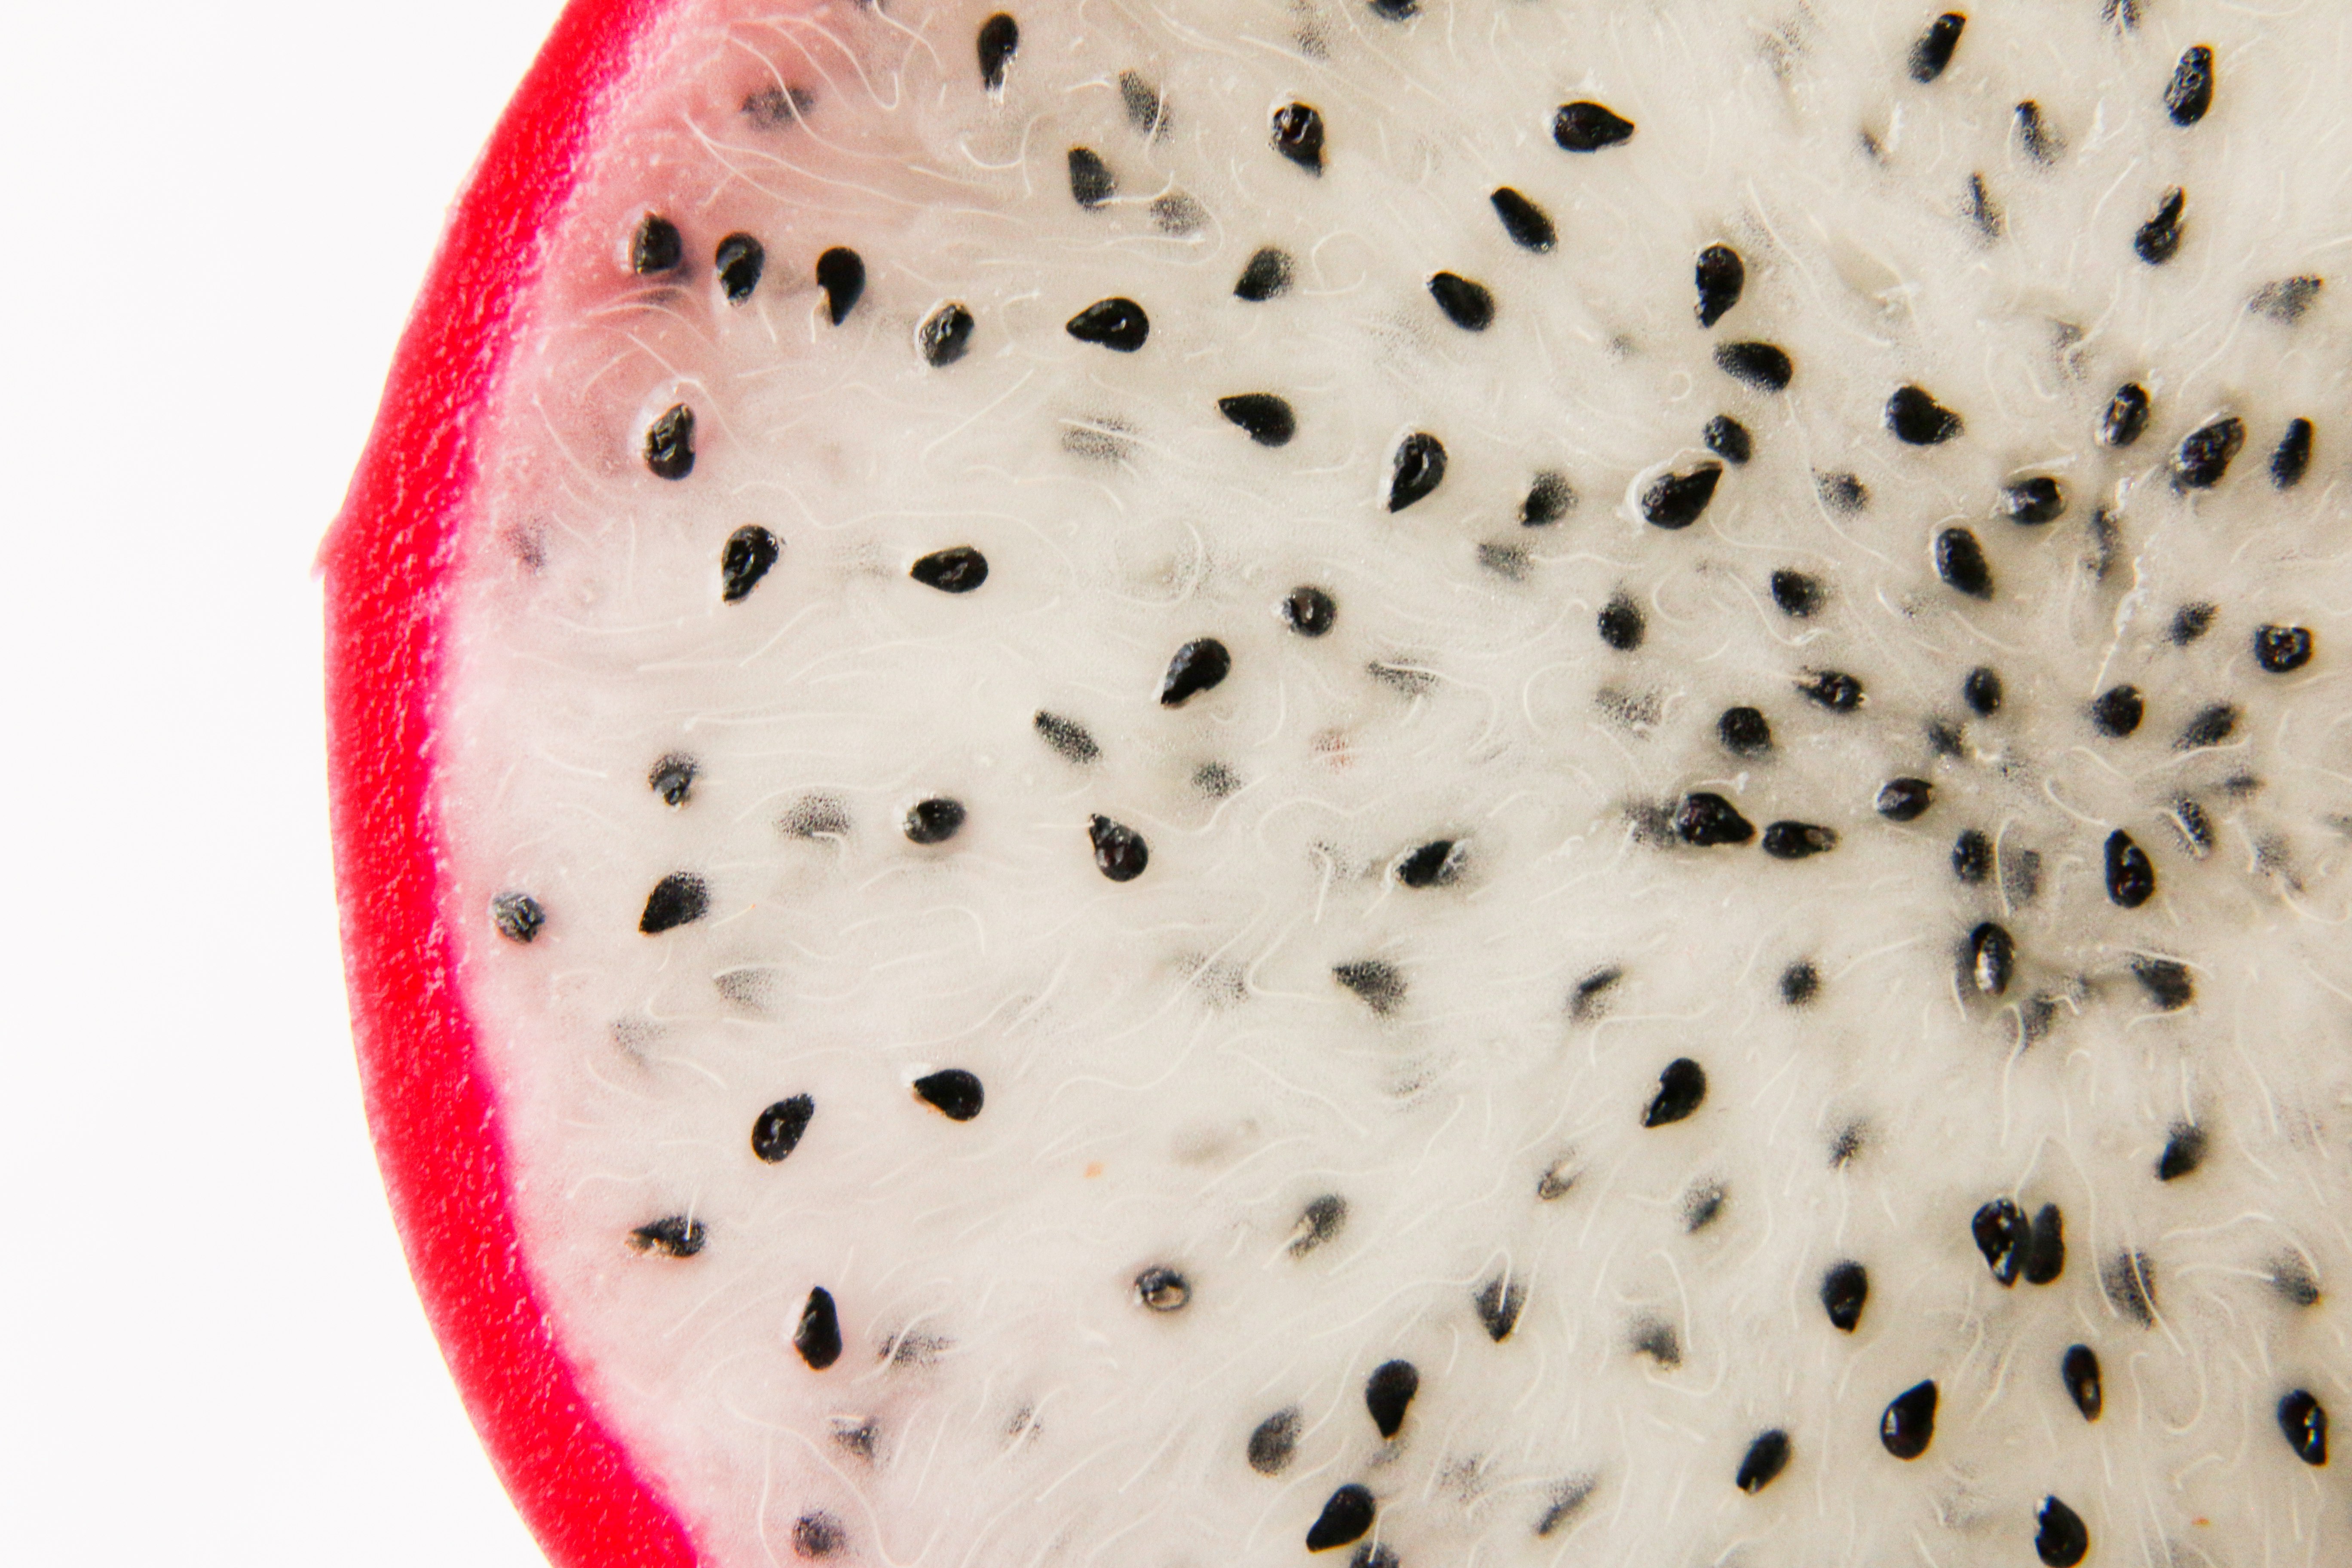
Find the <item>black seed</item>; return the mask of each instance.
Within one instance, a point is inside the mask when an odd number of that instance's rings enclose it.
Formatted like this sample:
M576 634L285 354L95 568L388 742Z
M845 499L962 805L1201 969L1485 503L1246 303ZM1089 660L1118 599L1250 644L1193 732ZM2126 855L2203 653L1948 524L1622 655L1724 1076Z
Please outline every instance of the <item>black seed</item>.
M1999 712L2005 690L1998 672L1987 666L1972 668L1963 680L1962 694L1964 702L1979 716L1988 717Z
M977 35L977 51L980 72L984 89L992 92L1002 89L1006 68L1017 50L1020 39L1018 24L1013 16L1003 12L991 15L982 25Z
M1149 337L1150 323L1144 310L1132 300L1114 296L1087 306L1066 323L1066 330L1074 339L1121 353L1134 353L1143 346Z
M2154 1302L2155 1288L2153 1266L2144 1254L2134 1251L2120 1251L2114 1255L2101 1270L2101 1283L2106 1298L2118 1312L2144 1327L2152 1327L2155 1321Z
M1735 1483L1741 1491L1752 1495L1763 1489L1784 1470L1790 1456L1790 1443L1787 1432L1771 1428L1757 1436L1748 1447L1735 1476Z
M2062 1359L2061 1376L2069 1396L2086 1422L2096 1422L2103 1409L2103 1392L2100 1363L2095 1352L2087 1345L2078 1343L2069 1347Z
M1906 384L1891 395L1885 410L1885 426L1903 442L1919 446L1938 445L1961 435L1965 425L1958 415L1938 404L1929 393L1916 384Z
M2052 1284L2063 1275L2065 1257L2063 1214L2054 1204L2043 1204L2032 1218L2023 1257L2022 1274L2027 1282L2038 1286Z
M2026 1216L2014 1202L2005 1197L1983 1204L1971 1218L1970 1232L1996 1280L2005 1288L2013 1286L2023 1266L2032 1242L2032 1227Z
M2134 960L2131 965L2132 973L2159 1011L2171 1012L2184 1008L2194 999L2195 990L2192 977L2187 966L2174 960L2144 957Z
M2279 324L2290 326L2300 321L2316 300L2326 281L2315 276L2301 276L2271 282L2261 287L2249 300L2248 310Z
M2200 637L2210 627L2219 609L2211 603L2193 603L2182 606L2177 611L2168 632L2169 640L2176 646L2186 646Z
M1258 393L1236 395L1219 398L1216 405L1224 418L1248 435L1256 444L1277 448L1287 444L1296 435L1296 416L1290 404L1276 395Z
M1775 344L1763 342L1736 342L1718 344L1713 356L1718 368L1735 379L1760 389L1776 393L1787 389L1793 377L1793 363L1786 352Z
M1322 172L1325 126L1318 110L1301 102L1293 102L1276 110L1272 121L1272 145L1284 158L1317 175Z
M1703 442L1711 452L1734 466L1745 465L1753 456L1753 437L1744 426L1727 416L1719 415L1711 418L1704 427L1702 434Z
M1820 1298L1825 1312L1833 1327L1843 1332L1853 1333L1858 1327L1868 1296L1868 1275L1864 1264L1846 1259L1834 1265L1824 1274L1820 1289Z
M706 882L695 874L680 872L664 877L648 894L637 928L643 933L652 936L702 919L709 910L709 895Z
M933 797L918 802L907 810L902 824L904 835L910 842L919 846L932 846L945 842L955 836L966 821L967 808L959 801L947 797Z
M658 215L647 214L642 220L633 238L631 249L631 265L633 272L642 275L667 272L677 268L683 260L684 249L680 232L673 223Z
M2234 733L2240 713L2234 706L2224 703L2211 705L2199 711L2184 728L2176 742L2177 749L2190 750L2220 745Z
M926 363L938 369L961 361L967 353L975 323L971 311L961 303L950 302L936 310L919 328L919 348Z
M1370 9L1385 20L1401 23L1419 15L1421 0L1368 0Z
M1839 841L1837 833L1830 827L1790 820L1782 820L1770 823L1763 831L1761 846L1767 855L1783 860L1801 859L1833 849Z
M2103 693L2094 700L2089 710L2093 724L2101 733L2112 738L2127 737L2136 731L2144 716L2144 701L2138 689L2130 685L2118 685Z
M1966 22L1965 16L1957 13L1945 13L1936 18L1913 46L1909 57L1909 74L1914 81L1923 84L1933 82L1943 73L1953 57Z
M1961 726L1939 718L1931 717L1923 723L1923 731L1931 748L1940 756L1957 760L1963 755L1964 731Z
M1576 506L1577 495L1564 475L1548 471L1536 475L1522 503L1519 517L1523 526L1546 526L1557 521Z
M2112 831L2105 847L2105 885L2110 900L2121 908L2135 909L2146 903L2156 890L2156 876L2147 856L2123 829Z
M794 1349L812 1370L823 1371L834 1364L841 1356L843 1342L835 1302L830 1293L821 1287L810 1290L792 1340Z
M1041 739L1054 751L1069 762L1081 764L1090 763L1100 757L1100 748L1087 730L1077 721L1040 710L1033 717L1033 727Z
M2038 103L2032 100L2023 100L2015 105L2013 115L2021 148L2034 163L2049 164L2063 151L2063 141L2048 122Z
M1773 572L1769 579L1769 590L1776 605L1783 614L1793 618L1809 618L1821 607L1825 593L1816 579L1796 570L1783 569Z
M793 1531L793 1549L795 1554L804 1559L820 1560L836 1555L845 1545L846 1536L841 1526L830 1515L818 1511L802 1516L795 1521Z
M1144 1270L1134 1279L1133 1286L1139 1303L1153 1312L1165 1314L1181 1310L1189 1303L1191 1293L1190 1282L1180 1271L1165 1267L1153 1267Z
M2208 489L2219 483L2242 446L2245 433L2242 420L2227 416L2195 431L2182 440L2172 459L2171 469L2174 485L2180 489Z
M2290 673L2307 665L2313 654L2313 635L2307 628L2264 624L2256 631L2253 641L2255 656L2262 668L2275 675Z
M1451 885L1459 879L1467 859L1466 846L1451 839L1438 839L1422 845L1402 858L1396 865L1395 877L1407 888L1419 889Z
M1277 1411L1262 1421L1252 1432L1246 1443L1246 1458L1251 1468L1261 1474L1270 1476L1281 1474L1294 1458L1301 1426L1301 1412L1294 1407Z
M1717 721L1718 737L1725 747L1736 754L1746 757L1760 756L1770 752L1773 742L1769 720L1754 707L1736 706L1724 710Z
M2308 1465L2318 1467L2326 1464L2327 1416L2319 1401L2307 1391L2297 1389L2283 1397L2277 1408L2278 1424L2296 1456Z
M778 1163L789 1156L798 1145L813 1118L815 1107L812 1097L803 1093L772 1104L757 1116L751 1135L751 1145L755 1156L766 1163Z
M2104 445L2118 448L2130 447L2137 441L2146 430L2150 412L2150 398L2146 389L2137 383L2125 383L2117 387L2102 416L2098 437Z
M1623 143L1634 133L1634 125L1596 101L1581 100L1562 106L1556 113L1553 123L1553 139L1561 149L1574 153L1591 153Z
M814 265L814 279L826 295L829 318L834 326L842 324L858 301L866 286L866 267L856 251L836 246L821 253Z
M1310 1552L1322 1552L1358 1542L1371 1527L1376 1509L1371 1493L1363 1486L1352 1483L1340 1487L1329 1496L1306 1536L1306 1545Z
M1302 585L1292 590L1282 602L1281 614L1285 623L1300 635L1310 637L1321 637L1335 626L1337 606L1331 596L1321 589L1309 585Z
M715 252L715 270L724 296L730 305L740 305L751 299L763 275L765 259L764 246L750 234L733 233L721 239Z
M682 480L690 475L697 461L693 440L697 417L689 407L682 404L672 405L652 422L646 433L642 452L647 468L656 477L673 481Z
M2136 231L2132 243L2133 251L2146 265L2159 266L2169 260L2177 253L2182 236L2182 217L2185 206L2185 191L2174 186L2164 195L2152 215Z
M1315 1198L1306 1205L1287 1243L1287 1251L1293 1258L1304 1258L1337 1237L1345 1226L1349 1212L1346 1200L1337 1194L1327 1194Z
M1332 967L1335 981L1363 1001L1375 1015L1386 1016L1396 1010L1405 998L1408 987L1403 975L1394 965L1379 959L1344 963Z
M2293 488L2300 482L2307 469L2313 450L2314 426L2310 419L2298 417L2289 422L2270 459L2270 476L2274 488L2283 491Z
M1666 472L1654 479L1643 490L1639 502L1645 521L1660 529L1674 531L1688 527L1706 510L1715 493L1722 473L1720 463L1702 463L1687 473Z
M918 1079L910 1086L915 1096L955 1122L966 1122L979 1116L984 1105L984 1088L979 1077L965 1069L947 1068Z
M1376 1428L1384 1439L1393 1438L1402 1428L1408 1407L1419 1389L1420 1374L1410 1362L1393 1359L1377 1367L1370 1375L1364 1388L1364 1403Z
M1935 540L1934 553L1937 573L1948 586L1969 596L1989 600L1994 593L1990 569L1974 532L1964 528L1953 527L1941 531Z
M747 597L779 558L782 544L769 530L758 525L744 525L730 534L723 546L720 563L722 603L736 603ZM690 763L681 783L676 805L684 799L686 787L691 784L692 771ZM656 787L662 788L666 800L669 791L656 782Z
M495 928L504 939L519 944L530 944L543 927L545 917L543 910L535 899L526 893L509 891L496 895L490 901L489 911Z
M1430 278L1426 288L1450 322L1467 331L1482 331L1491 325L1496 312L1493 293L1482 284L1449 271L1439 271Z
M1146 869L1150 858L1147 842L1135 831L1097 814L1090 818L1088 832L1093 847L1095 862L1103 876L1113 882L1123 883L1133 880Z
M1660 1073L1659 1087L1644 1110L1641 1124L1648 1130L1682 1121L1699 1109L1706 1095L1707 1080L1701 1064L1689 1058L1675 1058Z
M1391 477L1386 509L1392 513L1402 511L1435 491L1444 477L1447 453L1437 437L1424 432L1414 432L1402 438L1391 458Z
M1843 672L1825 670L1811 673L1807 679L1797 683L1797 689L1814 702L1834 712L1849 713L1857 710L1864 700L1864 688L1858 679Z
M683 1215L661 1217L635 1228L630 1234L629 1244L638 1251L653 1255L679 1258L692 1258L705 1248L708 1240L707 1230L701 1222Z
M1784 1005L1793 1007L1801 1007L1810 1003L1818 994L1821 983L1819 973L1810 961L1799 961L1790 964L1782 972L1778 983L1779 991Z
M1929 781L1909 777L1897 777L1883 785L1875 797L1874 807L1881 816L1896 822L1911 822L1924 815L1932 804L1933 787Z
M2168 1183L2192 1173L2201 1164L2208 1149L2208 1134L2194 1123L2181 1122L2170 1129L2166 1145L2156 1166L2158 1180Z
M1523 1284L1498 1274L1486 1282L1474 1297L1474 1305L1481 1323L1492 1341L1498 1343L1507 1339L1515 1330L1524 1309L1527 1292Z
M1231 669L1231 657L1224 644L1212 637L1192 640L1180 647L1165 670L1158 700L1161 707L1179 707L1195 695L1215 688L1226 679Z
M1291 286L1293 272L1292 260L1286 253L1276 247L1265 247L1255 252L1241 273L1234 290L1235 296L1248 302L1264 302L1286 292Z
M2040 526L2053 521L2064 513L2066 501L2063 488L2054 478L2036 476L2004 486L2000 509L2009 520L2021 525Z
M909 576L919 583L953 595L969 593L984 584L989 574L989 565L982 552L970 546L954 546L919 557L909 568Z
M1066 159L1068 183L1073 198L1083 209L1096 209L1110 200L1117 189L1116 176L1103 159L1091 150L1079 145L1068 149Z
M1964 884L1976 885L1987 881L1993 866L1993 847L1989 837L1979 830L1971 827L1959 834L1956 839L1951 853L1951 864L1956 878Z
M1744 263L1738 253L1727 246L1715 243L1702 249L1696 261L1696 316L1702 328L1711 328L1739 301L1746 279Z
M2048 1568L2074 1568L2086 1555L2090 1546L2087 1529L2078 1514L2054 1495L2045 1497L2038 1510L2035 1548L2041 1562Z
M1490 201L1509 237L1521 247L1537 253L1548 253L1555 247L1558 237L1553 223L1542 209L1516 189L1505 185L1491 193Z
M2191 127L2203 118L2210 107L2213 90L2213 62L2211 50L2205 45L2193 45L2182 54L2164 93L2163 101L2168 116L2178 126Z
M1722 795L1708 792L1696 792L1684 797L1675 818L1675 829L1684 843L1703 847L1746 844L1756 835L1753 826Z
M1972 929L1963 953L1963 981L1983 995L1997 997L2005 994L2015 969L2014 942L2003 927L1988 921Z
M1633 651L1640 647L1645 632L1645 620L1640 609L1630 597L1621 594L1612 597L1597 615L1597 629L1603 643L1618 651Z
M1896 1396L1885 1408L1881 1419L1880 1435L1884 1447L1900 1460L1915 1460L1925 1453L1932 1442L1939 1391L1932 1379L1919 1383Z

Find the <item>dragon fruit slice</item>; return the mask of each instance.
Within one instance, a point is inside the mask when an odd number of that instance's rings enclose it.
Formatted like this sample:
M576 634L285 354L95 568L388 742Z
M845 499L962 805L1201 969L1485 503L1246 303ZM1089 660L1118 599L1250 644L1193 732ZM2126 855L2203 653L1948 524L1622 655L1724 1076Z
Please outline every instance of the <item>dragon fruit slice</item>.
M2341 1559L2352 1524L2327 1466L2327 1411L2345 1403L2351 785L2346 752L2341 250L2352 39L2330 7L1990 0L1962 14L1849 0L1200 0L1184 7L583 0L564 17L459 206L328 557L338 839L358 1037L388 1186L450 1363L522 1512L559 1563L2315 1563Z

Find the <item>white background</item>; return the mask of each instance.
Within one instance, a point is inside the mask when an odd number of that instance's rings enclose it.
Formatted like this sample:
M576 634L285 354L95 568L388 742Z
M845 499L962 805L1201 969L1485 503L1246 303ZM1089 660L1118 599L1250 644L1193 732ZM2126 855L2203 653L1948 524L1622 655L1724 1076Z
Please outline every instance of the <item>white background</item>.
M0 1557L16 1564L521 1565L541 1563L474 1441L406 1279L361 1119L335 938L323 783L320 596L310 563L366 435L383 373L451 197L557 10L556 0L251 0L23 4L0 11Z

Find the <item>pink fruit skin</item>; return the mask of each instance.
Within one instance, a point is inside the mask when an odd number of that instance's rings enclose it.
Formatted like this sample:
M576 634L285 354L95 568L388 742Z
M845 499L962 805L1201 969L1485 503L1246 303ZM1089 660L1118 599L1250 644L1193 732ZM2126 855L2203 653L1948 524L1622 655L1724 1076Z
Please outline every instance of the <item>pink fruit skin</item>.
M681 0L577 0L565 11L496 130L456 207L388 379L375 426L320 561L326 582L330 784L348 987L368 1119L410 1268L455 1380L507 1489L545 1552L562 1568L650 1568L698 1561L687 1527L603 1421L556 1341L520 1251L496 1098L479 1072L476 1029L457 984L442 866L430 811L427 731L463 505L477 480L478 444L503 364L516 342L549 231L581 177L604 112Z

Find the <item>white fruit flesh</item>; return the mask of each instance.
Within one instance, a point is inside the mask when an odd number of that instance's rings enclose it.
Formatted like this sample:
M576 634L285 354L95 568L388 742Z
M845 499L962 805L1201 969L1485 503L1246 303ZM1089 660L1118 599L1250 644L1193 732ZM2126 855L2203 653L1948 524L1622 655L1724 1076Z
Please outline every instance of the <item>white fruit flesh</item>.
M2343 1501L2278 1430L2285 1392L2345 1403L2347 1344L2332 1286L2347 1266L2347 882L2342 314L2332 283L2297 321L2248 308L2263 286L2337 266L2352 139L2341 110L2352 23L2170 5L2124 31L2091 5L1983 4L1939 80L1905 71L1925 9L1462 0L1395 23L1358 4L1025 11L1000 93L982 90L973 41L992 5L898 4L782 15L713 4L667 35L608 161L557 236L474 518L440 717L443 810L473 1006L500 1090L530 1261L593 1392L719 1563L768 1563L822 1544L875 1563L1290 1563L1334 1489L1362 1483L1401 1562L2029 1563L2042 1499L2064 1498L2112 1560L2324 1563L2352 1540ZM1692 790L1839 835L1809 860L1675 844L1656 826ZM2064 1211L2064 1274L2003 1289L1970 1240L1969 1215L2000 1195ZM1722 413L1755 440L1692 528L1650 527L1637 498ZM1886 1402L1927 1378L1942 1391L1934 1446L1907 1466L1878 1441ZM2249 439L2216 487L2168 483L2175 445L2224 414ZM1694 320L1693 257L1717 242L1746 258L1745 293L1711 331ZM1402 511L1384 505L1397 442L1419 430L1444 443L1444 483ZM1201 637L1231 649L1232 675L1177 709L1157 700L1170 657ZM2176 57L2201 42L2220 62L2211 113L2183 129L2161 101ZM783 542L777 563L740 603L720 601L721 546L752 522ZM1969 988L1954 952L1982 921L2012 933L2017 973L2000 996ZM2124 910L2104 889L2101 846L2121 827L2151 857L2157 897ZM1914 383L1966 421L1943 446L1898 442L1883 410ZM1150 314L1139 353L1077 342L1064 321L1113 295ZM1563 152L1553 113L1598 100L1638 127L1622 146ZM672 404L697 415L692 474L648 473L644 432ZM1402 1357L1422 1380L1395 1442L1365 1412L1367 1375ZM836 1300L846 1353L817 1372L791 1343L813 1287ZM1328 127L1319 176L1276 154L1269 117L1299 100ZM1717 343L1779 343L1796 379L1776 395L1718 371ZM1958 526L1982 542L1990 599L1938 581L1931 542ZM1260 447L1216 411L1247 392L1287 399L1297 439ZM918 556L958 545L985 552L987 583L950 595L908 576ZM644 935L647 892L679 871L709 887L705 918ZM1641 1124L1673 1058L1704 1064L1705 1103L1672 1126ZM751 1152L761 1108L805 1093L816 1111L788 1160ZM811 268L835 245L864 258L865 293L835 326ZM680 271L632 277L629 237L650 210L684 235ZM2042 528L1996 515L2003 483L2053 475L2070 505ZM942 1067L979 1076L985 1110L951 1122L908 1088ZM2147 266L2132 237L2169 186L2189 193L2178 255ZM1108 880L1087 841L1097 814L1145 837L1145 873ZM1514 245L1489 200L1507 184L1551 215L1556 250ZM1426 289L1446 269L1493 291L1493 325L1458 329ZM927 365L918 325L950 300L975 320L965 359ZM739 230L768 256L751 299L726 301L711 258ZM2311 474L2280 490L2264 465L2290 417L2318 421ZM2099 413L2126 379L2153 395L2145 438L2101 446ZM2076 1342L2105 1363L2105 1414L2085 1425L2057 1372ZM1832 1328L1820 1281L1849 1258L1871 1280L1859 1329ZM2251 652L2262 624L2309 627L2317 657L2279 676ZM1402 886L1398 858L1440 838L1466 847L1450 886ZM1252 1429L1295 1407L1297 1456L1276 1476L1246 1462ZM1752 1438L1788 1432L1789 1468L1753 1496L1732 1484ZM2084 707L2126 681L2147 697L2135 736L2100 736ZM1264 246L1296 258L1288 293L1245 302L1234 281ZM2187 965L2195 1001L2164 1013L2131 967L2152 955ZM690 1258L633 1248L634 1228L677 1215L705 1227ZM1119 188L1093 211L1071 198L1068 149L1099 153ZM1338 625L1308 639L1275 613L1295 585L1328 592ZM910 844L902 815L934 795L969 813L945 844ZM1556 523L1521 526L1520 499L1549 470L1581 497ZM532 942L500 941L484 910L520 889L546 912ZM1717 716L1744 703L1770 721L1769 755L1727 752ZM2101 1277L2134 1253L2154 1270L2152 1325ZM1880 784L1912 774L1937 793L1909 825L1873 811ZM1074 763L1040 740L1040 710L1083 723L1101 755ZM1835 714L1796 689L1815 670L1851 672L1867 700ZM2208 1136L2200 1168L2159 1183L2157 1158L2179 1123ZM1767 584L1792 568L1827 589L1810 619L1783 615ZM1333 966L1390 963L1404 992L1376 1009ZM2013 106L2032 99L2061 145L2045 163L2021 151ZM1996 847L1985 882L1955 879L1952 843L1973 827ZM1640 611L1639 647L1608 647L1595 618L1621 595ZM1190 1299L1154 1312L1134 1285L1153 1266L1181 1271ZM1301 1211L1343 1197L1339 1234L1295 1256ZM1498 1279L1526 1305L1496 1343L1475 1299ZM2175 744L2217 703L2241 715L2221 745ZM697 763L679 806L646 784L668 754ZM2000 710L1969 713L1962 679L1998 670ZM2200 857L2169 822L2186 798L2212 826ZM1791 1007L1780 978L1803 962L1820 992ZM2000 221L1964 212L1974 174Z

